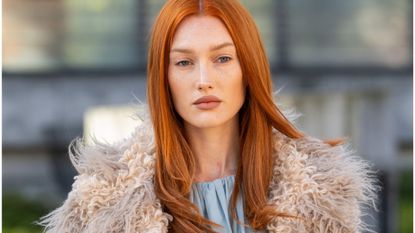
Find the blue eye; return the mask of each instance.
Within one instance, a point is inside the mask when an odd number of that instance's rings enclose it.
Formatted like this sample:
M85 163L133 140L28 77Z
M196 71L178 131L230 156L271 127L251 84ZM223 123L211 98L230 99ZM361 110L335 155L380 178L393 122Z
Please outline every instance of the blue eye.
M224 63L230 61L231 59L232 58L225 56L221 56L223 57L219 57L219 59L218 59L220 63Z
M186 60L182 60L184 61L180 61L176 63L176 65L181 66L185 66L190 65L190 62Z

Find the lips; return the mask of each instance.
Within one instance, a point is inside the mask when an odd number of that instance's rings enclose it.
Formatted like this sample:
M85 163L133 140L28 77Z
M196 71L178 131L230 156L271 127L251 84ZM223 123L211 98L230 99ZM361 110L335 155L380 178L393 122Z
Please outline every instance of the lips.
M218 97L211 95L207 96L205 96L198 99L193 103L198 108L201 110L209 110L215 108L220 105L221 101L222 102Z
M205 96L198 99L193 103L196 104L205 103L214 102L221 102L221 101L218 97L211 95L207 96Z

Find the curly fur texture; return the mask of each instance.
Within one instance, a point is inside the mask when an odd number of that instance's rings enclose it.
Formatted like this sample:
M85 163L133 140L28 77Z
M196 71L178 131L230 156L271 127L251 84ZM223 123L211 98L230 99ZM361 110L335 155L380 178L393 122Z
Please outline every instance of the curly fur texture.
M275 145L274 177L270 187L270 193L269 202L275 205L278 210L301 218L298 219L288 218L273 219L275 220L267 226L270 232L292 233L297 232L329 232L338 233L371 231L361 220L364 208L374 204L378 187L375 183L375 176L368 163L352 153L346 146L338 146L332 147L317 139L306 136L301 139L290 139L275 131L276 136Z
M100 233L167 232L169 223L173 218L162 210L160 202L155 195L153 182L155 157L151 123L146 120L135 131L131 137L111 146L97 142L92 146L86 146L79 137L71 143L69 152L71 160L79 174L75 178L71 191L62 206L40 219L38 223L44 226L44 233ZM274 205L278 211L294 215L300 218L277 218L268 224L267 231L277 233L312 232L330 232L334 233L359 232L369 229L361 220L364 207L374 203L378 186L374 183L375 179L368 163L355 155L345 146L332 147L317 139L306 136L301 139L291 139L274 129L275 146L274 151L274 177L269 188L269 203Z

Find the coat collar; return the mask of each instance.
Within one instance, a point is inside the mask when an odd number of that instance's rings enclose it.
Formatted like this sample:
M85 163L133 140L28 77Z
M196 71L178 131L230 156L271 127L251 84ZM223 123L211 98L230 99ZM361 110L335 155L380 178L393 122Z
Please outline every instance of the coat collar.
M63 205L41 219L40 224L46 226L46 232L167 232L168 225L172 218L169 214L163 212L159 201L154 192L155 156L153 132L146 119L130 137L114 145L106 145L96 141L93 146L86 146L81 139L76 139L71 143L70 158L79 174L75 178L72 189ZM271 232L355 232L364 228L360 221L360 205L374 199L376 189L368 169L368 164L354 156L342 146L330 147L319 140L308 136L301 139L291 139L274 129L274 161L273 178L269 188L269 204L274 205L277 211L300 217L302 219L276 218L268 224L267 229Z

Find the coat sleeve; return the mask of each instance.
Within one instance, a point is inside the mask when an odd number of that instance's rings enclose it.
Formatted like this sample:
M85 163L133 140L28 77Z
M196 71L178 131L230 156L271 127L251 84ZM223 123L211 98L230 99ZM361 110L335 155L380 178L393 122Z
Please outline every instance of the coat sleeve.
M84 175L79 175L75 177L75 182L73 183L72 188L63 204L45 216L43 216L37 224L44 226L44 232L49 233L78 233L82 232L88 220L88 209L82 207L87 200L82 196L82 189L86 189L85 185L91 177L88 177Z
M75 138L69 146L69 156L73 165L79 174L74 177L74 182L72 185L72 189L68 194L66 199L61 206L57 208L45 216L41 217L36 223L44 227L44 232L49 233L75 233L84 232L85 227L91 216L95 214L98 207L103 205L103 201L109 196L105 191L110 185L109 181L114 179L116 172L120 165L116 162L128 144L113 146L102 144L96 141L94 146L88 146L84 144L81 138Z
M153 132L150 120L144 111L139 110L136 115L142 121L130 136L118 142L110 144L101 142L95 138L92 138L92 144L86 145L81 138L74 139L69 146L69 157L78 174L66 199L61 206L40 219L37 223L43 226L46 233L88 233L121 232L131 233L146 232L167 232L169 221L172 221L172 217L163 211L161 204L155 195L153 179L155 170L153 166L155 162ZM145 106L138 106L140 109Z
M153 148L145 130L140 130L135 136L118 144L111 145L101 144L97 141L91 146L84 145L79 139L73 141L70 146L69 154L72 162L79 174L75 178L71 191L62 205L47 215L40 219L39 225L44 226L44 233L89 233L122 232L130 233L147 232L167 232L168 222L172 220L171 216L162 211L162 207L154 192L153 176L155 159L153 155Z
M269 224L268 231L273 232L333 232L352 233L370 229L361 219L365 208L374 205L378 188L374 172L372 172L371 165L366 161L355 155L346 145L330 146L317 139L307 137L295 140L291 139L282 144L277 155L276 161L277 165L274 170L274 178L271 193L271 204L275 205L278 211L287 213L297 218L277 218Z

